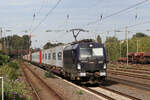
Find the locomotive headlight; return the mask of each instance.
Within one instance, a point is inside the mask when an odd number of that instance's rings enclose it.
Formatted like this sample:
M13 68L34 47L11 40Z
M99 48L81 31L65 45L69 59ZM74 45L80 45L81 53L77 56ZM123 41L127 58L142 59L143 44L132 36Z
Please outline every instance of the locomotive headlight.
M103 67L105 70L107 67L107 65L105 63Z
M91 44L88 46L91 48L94 46Z
M79 63L77 66L78 71L79 70L81 69L81 65Z

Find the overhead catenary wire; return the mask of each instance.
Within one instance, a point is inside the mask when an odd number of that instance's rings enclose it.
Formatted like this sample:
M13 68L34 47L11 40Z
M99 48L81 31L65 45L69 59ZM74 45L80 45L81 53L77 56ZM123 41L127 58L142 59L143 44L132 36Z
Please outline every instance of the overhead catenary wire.
M34 12L31 24L29 28L29 33L31 30L35 20L35 16L36 16Z
M101 13L100 19L97 20L93 22L88 23L87 25L93 24L97 22L105 19L119 14L128 10L136 7L142 4L147 2L148 1L150 0L144 0L144 1L137 3L124 9L118 11L107 16L103 17L103 16ZM143 24L150 23L148 22L144 22L143 23L133 24L135 25L130 25L127 27L131 27ZM67 35L67 31L66 34L61 35L61 37L63 37ZM112 30L108 32L114 31L116 30ZM125 28L124 26L123 28Z
M37 14L41 13L42 8L43 10L44 4L46 1L44 0L42 0L41 6L37 12L36 14L39 15Z
M38 23L39 24L35 26L31 32L32 34L37 28L38 30L38 28L47 18L51 13L52 15L53 10L54 11L61 1L62 0L58 0L56 4L52 7L42 20Z
M150 0L144 0L144 1L137 3L128 7L113 13L109 15L102 18L101 20L100 19L95 20L95 21L90 22L83 26L83 27L88 26L92 24L94 24L98 22L100 22L98 21L100 20L100 21L103 20L108 18L119 14L128 10L136 7L149 1Z
M43 8L44 6L45 0L42 0L41 6L38 11L34 11L32 18L32 21L30 26L29 31L30 32L32 28L36 18Z
M100 33L104 34L108 33L107 34L110 32L114 32L116 31L121 32L125 32L120 30L123 29L125 29L127 26L129 30L130 28L142 25L146 24L150 24L150 20L148 21L146 21L138 23L137 24L127 25L123 27L117 28L114 29L101 32ZM91 30L90 32L92 32ZM134 29L134 31L135 31L135 30Z

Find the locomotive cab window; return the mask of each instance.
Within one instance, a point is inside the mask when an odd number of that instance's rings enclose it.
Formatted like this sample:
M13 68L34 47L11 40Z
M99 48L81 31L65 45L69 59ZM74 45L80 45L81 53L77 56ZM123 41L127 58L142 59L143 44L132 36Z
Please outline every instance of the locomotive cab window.
M92 51L93 56L103 56L103 48L93 48Z
M58 55L58 60L62 60L62 52L59 52Z
M53 53L53 60L56 60L56 53Z
M91 52L90 48L80 48L80 56L81 58L84 57L82 58L87 57L91 57Z

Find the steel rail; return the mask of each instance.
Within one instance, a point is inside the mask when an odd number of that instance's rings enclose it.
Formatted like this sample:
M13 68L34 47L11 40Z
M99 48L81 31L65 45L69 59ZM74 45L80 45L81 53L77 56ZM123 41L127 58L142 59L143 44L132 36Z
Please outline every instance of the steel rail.
M130 73L126 73L115 71L108 71L108 73L116 75L121 75L130 77L143 79L148 80L150 80L150 77L148 76L142 75L138 75Z
M142 100L135 97L125 94L121 92L117 91L113 89L108 88L103 86L102 86L98 88L102 88L102 89L110 91L117 94L128 98L134 100Z
M41 100L39 94L38 93L32 84L30 80L29 80L25 71L23 67L22 70L25 77L25 79L30 86L31 88L34 92L34 94L37 100Z
M106 99L111 100L115 100L115 99L108 96L102 93L96 91L87 87L83 87L85 86L81 87L83 88L98 95Z
M108 75L107 80L109 80L120 83L126 85L130 86L141 89L150 91L150 85L146 84L139 83L128 80L123 79L114 77L113 76L109 76Z
M149 74L150 76L150 72L149 71L137 70L131 70L120 68L108 68L108 70L114 70L118 71L116 70L127 72L140 73L144 74L143 73L145 74Z
M59 99L57 100L67 100L65 98L61 96L57 93L46 83L34 72L24 63L25 67L38 79L39 79L39 81L45 85L49 90L50 91Z

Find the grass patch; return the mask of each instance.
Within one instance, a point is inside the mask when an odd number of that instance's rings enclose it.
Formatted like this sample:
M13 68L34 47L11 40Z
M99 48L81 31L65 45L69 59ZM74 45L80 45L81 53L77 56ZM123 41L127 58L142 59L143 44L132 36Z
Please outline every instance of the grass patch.
M46 71L44 75L46 76L44 77L51 78L56 78L52 72L50 72Z
M83 95L83 91L81 90L80 90L76 92L78 93L76 94Z

